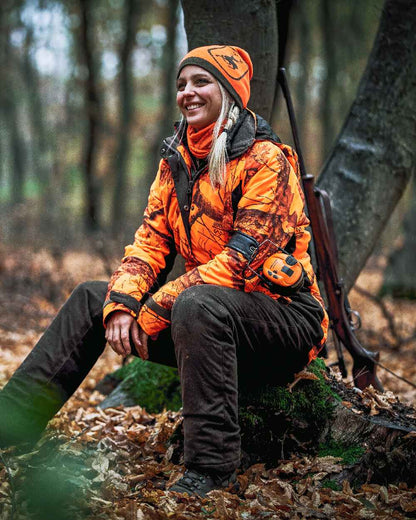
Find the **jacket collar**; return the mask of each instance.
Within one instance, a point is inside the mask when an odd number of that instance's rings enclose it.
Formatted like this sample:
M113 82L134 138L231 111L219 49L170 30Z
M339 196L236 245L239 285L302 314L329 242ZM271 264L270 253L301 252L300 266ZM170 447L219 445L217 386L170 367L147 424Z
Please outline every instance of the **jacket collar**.
M236 123L232 128L227 137L227 150L228 160L231 160L244 154L253 144L255 140L269 140L277 143L281 142L279 138L272 130L268 122L261 117L247 109L242 110ZM186 140L186 125L181 132L178 123L174 125L176 131L173 136L169 137L164 140L160 151L162 158L166 158L175 153L180 142L179 135L182 134ZM186 141L181 141L186 147Z

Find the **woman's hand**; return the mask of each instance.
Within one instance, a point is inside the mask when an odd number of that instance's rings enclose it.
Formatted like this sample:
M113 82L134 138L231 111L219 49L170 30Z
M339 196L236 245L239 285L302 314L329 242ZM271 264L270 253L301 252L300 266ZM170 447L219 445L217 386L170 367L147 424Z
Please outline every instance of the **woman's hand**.
M143 360L148 359L148 336L139 326L137 322L129 313L122 311L116 311L110 315L107 323L106 334L105 336L112 349L118 354L124 357L128 356L132 350L130 341L132 341L135 348L139 355Z

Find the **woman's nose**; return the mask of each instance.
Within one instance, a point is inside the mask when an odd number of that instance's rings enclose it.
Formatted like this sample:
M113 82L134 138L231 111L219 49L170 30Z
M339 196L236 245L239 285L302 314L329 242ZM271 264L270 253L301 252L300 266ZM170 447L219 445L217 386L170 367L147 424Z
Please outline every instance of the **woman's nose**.
M183 92L184 95L192 95L194 93L194 89L192 84L190 83L185 85Z

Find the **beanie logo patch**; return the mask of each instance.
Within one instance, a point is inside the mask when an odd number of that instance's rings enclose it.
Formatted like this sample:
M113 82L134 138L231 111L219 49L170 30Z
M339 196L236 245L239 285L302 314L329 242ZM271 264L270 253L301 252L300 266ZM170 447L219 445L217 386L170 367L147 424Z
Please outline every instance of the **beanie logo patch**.
M233 49L227 46L217 47L208 49L209 54L210 54L219 67L225 74L227 76L233 80L240 80L249 72L249 68L246 62L241 57L239 53Z

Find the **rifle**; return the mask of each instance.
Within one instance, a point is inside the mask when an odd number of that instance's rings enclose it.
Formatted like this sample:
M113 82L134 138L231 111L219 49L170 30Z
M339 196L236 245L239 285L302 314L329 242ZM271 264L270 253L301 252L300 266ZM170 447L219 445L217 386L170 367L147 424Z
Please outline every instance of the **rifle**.
M287 81L285 68L279 68L278 79L286 102L295 148L298 155L302 186L304 191L308 215L310 220L317 268L317 277L323 283L327 300L327 309L334 342L339 362L333 363L339 366L342 377L346 378L347 374L342 348L343 345L353 358L353 377L355 386L361 389L371 385L382 392L383 388L376 374L376 366L379 359L379 353L366 350L360 343L355 334L355 330L360 326L359 314L351 309L347 296L344 283L338 272L338 253L334 230L329 194L316 186L313 175L307 173L301 151L293 105Z

